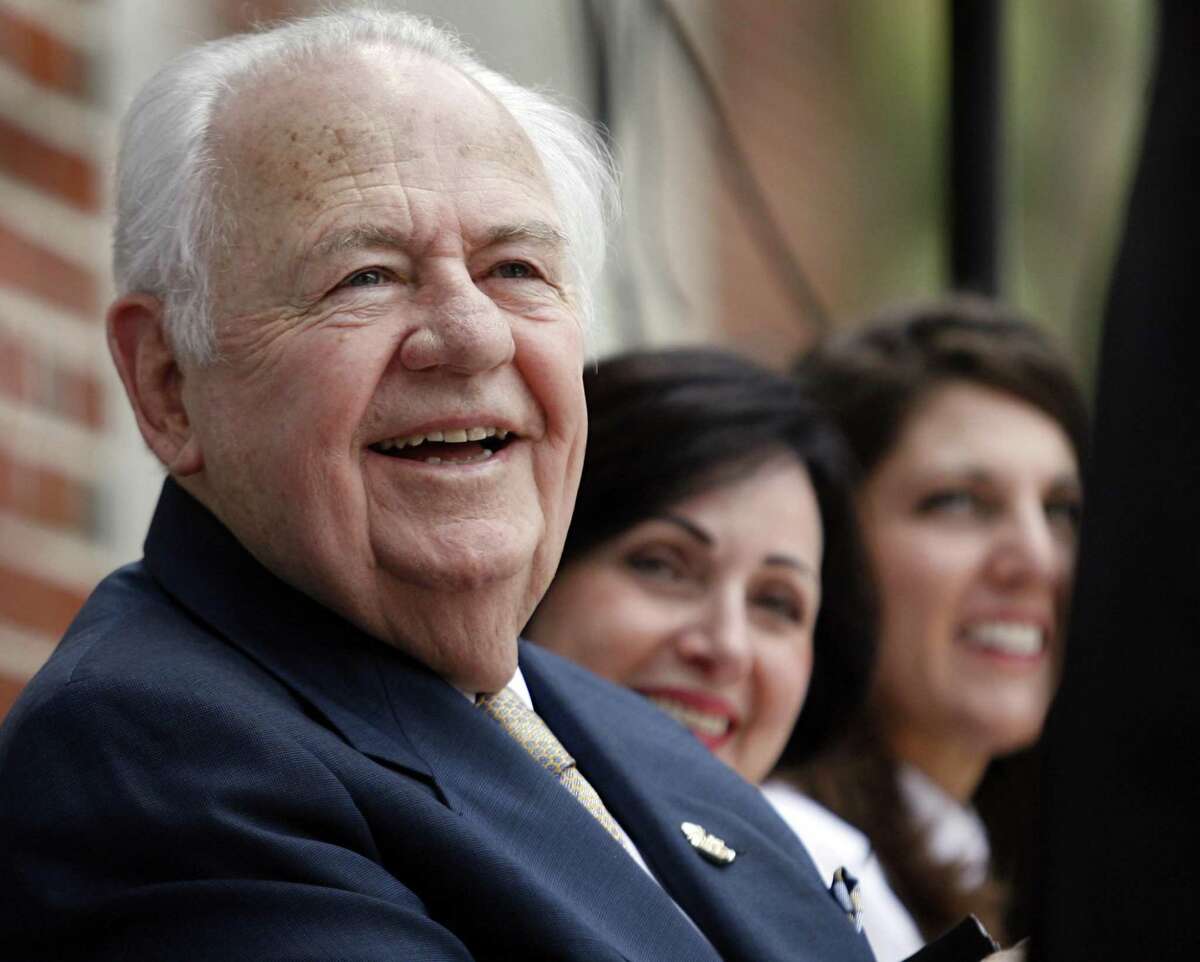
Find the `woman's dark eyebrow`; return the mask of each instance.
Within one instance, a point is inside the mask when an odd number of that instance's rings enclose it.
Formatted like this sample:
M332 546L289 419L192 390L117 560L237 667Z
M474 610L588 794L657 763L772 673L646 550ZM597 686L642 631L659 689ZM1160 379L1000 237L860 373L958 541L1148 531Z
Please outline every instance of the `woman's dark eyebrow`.
M707 546L712 546L715 542L714 537L696 524L687 519L677 515L667 514L653 515L654 518L674 524L694 538Z
M1054 479L1051 486L1054 490L1064 490L1082 495L1082 482L1077 473L1063 473Z
M702 528L686 518L677 515L667 514L653 515L655 519L676 525L692 537L703 544L710 547L715 544L715 538ZM788 567L810 576L816 576L816 572L812 565L794 556L773 554L764 557L764 563L768 565Z
M812 565L807 562L795 557L787 555L769 555L763 560L767 565L771 565L788 567L796 570L806 575L815 576L816 572Z

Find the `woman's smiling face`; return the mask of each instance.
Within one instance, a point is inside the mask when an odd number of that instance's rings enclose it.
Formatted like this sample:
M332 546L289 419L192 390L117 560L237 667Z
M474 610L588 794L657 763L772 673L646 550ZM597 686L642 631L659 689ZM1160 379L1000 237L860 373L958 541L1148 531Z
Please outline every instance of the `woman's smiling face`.
M645 520L562 568L528 628L529 637L607 678L645 694L689 728L723 760L749 780L758 782L768 773L782 751L802 705L811 673L813 631L819 605L823 533L816 497L805 468L792 457L779 456L751 474L676 504L659 516Z
M873 692L887 736L900 757L920 764L920 757L956 741L962 749L986 757L1021 748L1037 738L1058 680L1065 612L1071 584L1081 495L1077 461L1068 438L1056 421L1017 397L957 380L934 390L910 413L894 446L867 478L861 491L862 526L879 584L882 609L879 660Z

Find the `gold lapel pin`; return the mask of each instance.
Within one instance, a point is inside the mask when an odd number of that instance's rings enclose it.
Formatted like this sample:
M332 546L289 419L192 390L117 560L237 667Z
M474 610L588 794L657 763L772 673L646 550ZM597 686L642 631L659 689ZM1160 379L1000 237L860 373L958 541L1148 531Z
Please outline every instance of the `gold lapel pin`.
M680 827L683 833L693 847L707 860L719 866L726 866L733 862L737 853L721 839L709 833L700 825L689 822L683 822Z

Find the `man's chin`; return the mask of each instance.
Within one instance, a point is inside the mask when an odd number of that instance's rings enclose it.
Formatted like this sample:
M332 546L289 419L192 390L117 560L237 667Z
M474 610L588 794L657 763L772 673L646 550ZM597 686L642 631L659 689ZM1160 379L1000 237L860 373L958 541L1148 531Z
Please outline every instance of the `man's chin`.
M420 650L409 650L409 654L421 661L453 686L468 695L498 691L507 685L516 671L518 660L516 631L507 634L506 639L491 638L478 643L467 639L438 643Z
M462 690L473 693L497 691L508 683L517 668L517 639L552 573L524 532L508 530L505 545L489 538L470 546L459 544L424 545L423 558L397 552L394 557L380 556L372 603L381 639L410 655Z
M408 585L436 593L471 594L488 594L501 584L517 585L528 581L537 547L536 540L524 532L507 527L480 525L478 530L442 532L440 538L425 534L412 536L397 543L376 543L372 545L381 588Z
M382 640L419 661L453 685L468 693L497 691L508 683L517 667L517 637L532 607L527 583L528 573L523 571L521 577L498 580L482 586L463 585L456 589L434 591L410 584L382 599L381 623L375 632Z

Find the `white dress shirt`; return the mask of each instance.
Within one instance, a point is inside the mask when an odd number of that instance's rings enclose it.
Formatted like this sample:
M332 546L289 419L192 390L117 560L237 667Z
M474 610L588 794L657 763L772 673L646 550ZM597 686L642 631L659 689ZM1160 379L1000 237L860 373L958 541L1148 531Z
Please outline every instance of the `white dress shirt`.
M823 880L829 884L836 869L843 867L858 879L862 905L863 929L878 962L898 962L913 954L925 944L916 923L890 887L868 838L853 826L791 785L781 781L770 781L764 787L762 792L783 819L796 833L810 854Z

